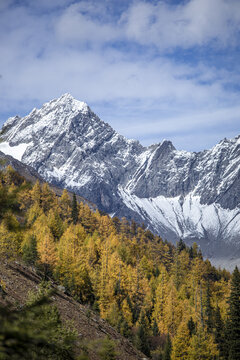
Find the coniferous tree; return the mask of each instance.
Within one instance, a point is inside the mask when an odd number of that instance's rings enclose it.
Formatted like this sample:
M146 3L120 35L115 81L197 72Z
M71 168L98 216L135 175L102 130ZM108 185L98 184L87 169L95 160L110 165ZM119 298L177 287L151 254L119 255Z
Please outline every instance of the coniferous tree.
M212 360L217 358L218 354L218 352L216 344L214 343L212 335L207 333L202 327L199 327L196 332L196 334L192 335L191 340L190 338L189 355L189 359L194 360Z
M1 203L0 210L0 218L1 218L7 209L8 207L8 198L7 193L5 185L4 187L0 182L0 205Z
M60 360L75 359L73 351L76 339L76 333L62 324L57 308L49 304L50 303L49 296L40 289L39 293L32 295L27 304L19 309L11 308L9 305L5 306L0 305L0 359L7 360L46 360L44 359Z
M35 264L39 257L38 255L37 248L37 243L36 238L32 233L24 244L22 248L23 260L27 265L35 265Z
M116 347L114 341L113 341L107 337L105 337L102 341L102 339L95 342L94 343L96 349L97 347L97 353L98 355L101 360L114 360L116 359L118 354L116 350Z
M189 258L192 260L194 258L194 254L192 246L189 248Z
M163 360L171 360L172 344L171 339L169 335L170 334L168 334L165 345L164 346L163 354L162 359Z
M232 275L231 288L230 296L228 302L229 302L228 321L228 326L229 340L228 345L229 351L228 360L240 360L240 274L238 268L236 267Z
M63 224L61 219L57 211L53 211L52 208L49 212L48 217L48 225L55 240L59 240L63 233Z
M189 358L188 349L189 351L190 332L188 326L188 325L184 319L180 325L179 325L177 333L173 340L172 348L172 352L171 356L172 360L188 360Z
M145 317L143 312L141 315L141 317L139 322L139 326L137 331L137 335L136 344L138 349L148 356L150 355L150 351L148 339L147 332L147 327Z
M70 198L66 189L64 189L62 195L59 200L59 207L60 207L58 211L60 216L62 219L66 219L70 220L71 214L71 202Z
M131 230L131 235L134 236L136 235L137 227L137 225L135 221L133 219L131 222L130 232Z
M76 195L77 194L73 193L72 206L72 212L71 214L73 223L76 224L78 219L78 211L77 202Z
M212 332L214 324L213 323L213 308L211 304L211 293L209 281L207 282L206 299L206 312L205 310L206 318L206 322L207 330L210 334Z
M196 326L192 318L193 317L191 317L188 322L187 325L189 330L190 338L195 332Z
M219 306L217 304L217 307L215 313L215 331L214 333L215 337L215 341L218 347L220 359L221 357L225 355L224 354L226 348L225 344L224 331L224 324L222 320Z
M153 336L159 336L160 334L156 320L155 318L154 321L152 328Z
M177 244L177 249L178 253L179 253L187 248L186 247L186 246L183 240L181 238Z
M39 205L41 204L41 187L38 179L37 181L33 187L30 193L31 195L32 200Z
M0 223L0 258L11 259L15 259L17 256L19 252L19 241L17 236L15 232L10 232L7 227L5 222Z

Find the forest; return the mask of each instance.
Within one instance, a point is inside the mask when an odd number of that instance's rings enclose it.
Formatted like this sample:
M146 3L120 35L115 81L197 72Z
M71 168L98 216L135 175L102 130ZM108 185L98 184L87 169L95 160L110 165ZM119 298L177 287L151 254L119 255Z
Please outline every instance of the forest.
M44 282L51 280L63 286L65 291L81 303L88 306L106 320L148 357L157 360L185 360L209 359L240 360L240 274L237 267L231 274L224 269L216 269L208 260L204 260L196 242L189 248L180 238L176 247L144 227L125 218L119 219L90 208L86 203L78 203L74 194L70 196L66 189L61 196L57 196L46 183L29 183L9 166L0 172L0 261L22 261L41 275ZM37 354L39 341L31 342L31 331L34 337L34 321L40 321L38 316L49 319L51 331L44 329L45 353L31 358L44 358L54 359L53 352L59 351L59 343L63 350L57 359L71 359L75 356L71 349L74 344L74 330L69 331L61 324L56 311L49 305L45 292L32 298L23 310L24 315L0 307L0 319L5 323L0 332L0 359L18 359L17 350L15 355L9 353L5 334L13 331L7 318L15 317L18 325L31 314L32 323L28 326L27 337L32 345L32 354ZM111 355L105 359L118 359L113 350ZM4 284L0 275L0 286L4 292Z

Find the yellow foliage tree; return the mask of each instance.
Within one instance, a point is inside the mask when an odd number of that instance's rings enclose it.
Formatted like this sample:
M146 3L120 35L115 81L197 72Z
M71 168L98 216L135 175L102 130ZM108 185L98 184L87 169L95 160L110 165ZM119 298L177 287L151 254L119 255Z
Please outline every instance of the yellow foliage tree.
M42 266L44 271L45 276L52 272L56 263L57 259L56 246L54 242L54 239L48 226L47 225L47 218L46 216L43 212L37 219L34 224L33 227L33 234L35 235L37 242L37 251L39 255L39 262Z
M214 342L212 335L207 334L202 328L203 327L199 327L197 333L192 336L190 340L189 351L189 355L188 359L191 360L209 360L216 359L219 353L218 352L216 344Z
M67 219L70 221L71 213L71 202L70 198L66 189L64 189L62 194L59 200L59 213L60 215L64 220Z
M180 304L178 300L178 294L176 289L174 285L174 280L172 279L171 278L167 286L167 295L165 299L165 304L163 314L163 321L165 333L169 333L171 336L175 336L176 334L177 329L181 321L182 317L182 309Z
M156 289L155 298L155 303L154 307L153 316L155 319L159 329L160 333L165 333L169 332L164 321L164 313L167 299L168 283L169 278L168 274L164 265L161 265L160 270L160 274L158 278L158 284Z
M171 359L174 360L188 360L189 358L189 351L190 335L186 320L186 317L181 323L178 328L176 335L173 340L172 349Z
M44 183L41 188L41 205L44 211L46 212L50 210L52 208L57 204L57 200L55 195L47 183Z
M1 258L6 258L4 259L12 260L16 258L19 253L20 247L20 243L18 238L16 234L12 232L9 231L6 225L5 225L3 221L0 225L0 254Z
M70 225L63 234L57 246L58 257L56 269L56 273L59 278L64 281L67 281L67 277L71 275L72 270L75 266L75 265L79 263L79 259L84 258L83 253L83 247L84 241L86 237L86 233L84 229L81 225L76 225L70 224Z
M29 209L27 213L27 223L28 225L32 225L38 218L44 214L43 211L43 210L38 202L35 202Z
M41 203L41 188L39 180L38 179L30 192L31 197L34 203L37 203L39 206Z

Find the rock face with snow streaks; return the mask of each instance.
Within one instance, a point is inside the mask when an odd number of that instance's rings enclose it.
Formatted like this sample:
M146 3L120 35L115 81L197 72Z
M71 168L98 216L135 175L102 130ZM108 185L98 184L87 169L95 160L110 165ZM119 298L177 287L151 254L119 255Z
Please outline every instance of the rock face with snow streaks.
M137 141L129 140L118 134L107 124L100 120L85 103L76 100L68 93L43 105L41 109L34 109L28 116L21 118L17 116L9 119L4 125L0 137L0 150L13 156L36 169L45 180L78 193L96 204L101 209L112 215L123 216L145 222L151 230L172 241L177 241L180 237L189 243L197 241L205 255L213 259L215 263L234 264L240 257L240 136L230 140L225 139L211 149L196 153L176 150L170 141L165 140L158 144L144 147Z

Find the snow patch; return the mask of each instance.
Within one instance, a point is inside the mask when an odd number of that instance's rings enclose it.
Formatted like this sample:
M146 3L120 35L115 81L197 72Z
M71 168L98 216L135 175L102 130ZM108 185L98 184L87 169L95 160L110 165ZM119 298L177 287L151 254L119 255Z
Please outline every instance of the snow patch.
M127 190L119 187L119 193L125 205L146 219L156 229L158 229L160 223L164 228L175 232L178 237L185 238L193 238L194 236L198 238L205 238L205 231L211 232L213 239L217 240L219 236L228 236L228 241L231 242L230 237L240 231L240 214L239 209L230 210L228 209L224 209L218 204L200 204L200 196L193 196L191 193L186 196L183 202L179 196L172 198L167 198L163 196L159 196L154 198L140 198L132 194Z
M32 143L26 143L28 144L23 143L16 146L10 146L8 142L4 142L0 143L0 151L1 151L7 155L9 155L20 161L21 161L22 157L28 146L32 145Z
M91 179L91 176L85 175L81 175L83 176L79 176L81 177L76 181L72 179L70 181L66 182L67 187L72 188L79 188L83 186L88 183Z

